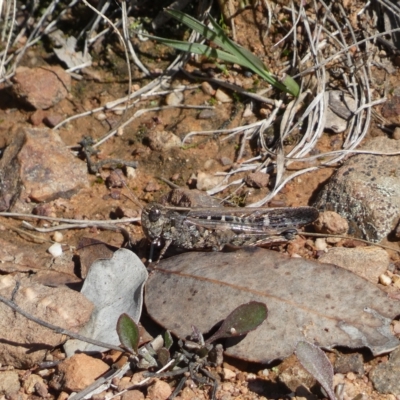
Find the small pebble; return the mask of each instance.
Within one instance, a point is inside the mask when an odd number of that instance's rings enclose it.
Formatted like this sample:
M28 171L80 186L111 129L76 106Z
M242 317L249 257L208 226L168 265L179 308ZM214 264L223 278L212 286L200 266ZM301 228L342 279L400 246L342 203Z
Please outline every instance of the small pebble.
M45 116L43 120L43 121L48 127L52 128L59 124L63 119L64 118L60 115L56 114L50 114L52 115Z
M63 234L60 232L56 231L52 236L53 240L58 243L62 242L63 238Z
M215 96L216 100L220 101L222 103L229 103L233 101L231 97L226 94L225 92L220 89L219 88L216 92Z
M341 238L329 237L325 239L328 244L334 244L338 243L342 240Z
M208 159L204 164L204 169L206 170L210 170L213 166L215 163L216 162L212 159Z
M392 277L392 280L395 287L400 288L400 276L396 274L395 273Z
M178 180L179 178L180 180L180 175L179 173L175 173L170 179L173 183L174 182Z
M268 186L270 177L269 174L264 173L260 171L252 173L249 173L245 179L245 182L247 186L257 188L264 188Z
M198 116L198 119L203 119L205 120L214 118L216 116L216 112L214 110L210 109L205 109L201 111Z
M248 380L246 381L253 380L257 379L257 377L254 373L251 373L247 374L247 376L246 380Z
M400 140L400 127L396 127L394 130L393 135L393 139L398 140Z
M144 189L145 192L155 192L160 190L161 188L159 184L154 182L148 182L145 188Z
M220 158L220 162L223 166L227 166L233 164L233 161L228 157L222 157Z
M391 278L385 274L381 274L379 277L379 283L380 283L385 286L389 286L392 282Z
M393 332L395 335L399 335L400 333L400 321L393 321L392 328L393 326Z
M202 91L206 94L212 96L214 95L216 91L213 88L210 83L209 83L205 81L203 83L202 81L201 87Z
M346 374L346 378L351 381L354 381L356 378L355 374L352 372L350 372Z
M242 116L243 118L247 118L253 116L254 114L252 110L251 106L246 106L245 110L244 111Z
M235 379L236 377L236 373L233 371L227 368L223 368L223 372L224 380L228 380Z
M55 243L49 247L47 251L54 257L59 257L63 252L62 247L60 243Z
M224 177L220 176L215 176L212 174L207 173L199 171L197 175L197 180L196 185L196 189L205 191L213 188L219 184L224 180Z
M315 241L315 248L316 250L327 251L328 246L325 239L323 238L317 238Z
M106 119L107 118L106 114L102 113L99 113L96 117L97 120L102 121Z
M178 91L180 92L175 92L169 93L166 97L165 101L166 105L174 106L178 105L182 103L184 99L184 95L183 92Z
M137 178L137 173L135 168L131 167L126 167L126 175L128 179L133 179Z

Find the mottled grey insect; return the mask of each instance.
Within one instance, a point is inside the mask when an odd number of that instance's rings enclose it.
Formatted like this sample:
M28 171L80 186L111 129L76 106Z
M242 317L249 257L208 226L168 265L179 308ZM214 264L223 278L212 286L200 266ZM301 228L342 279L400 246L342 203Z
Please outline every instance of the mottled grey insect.
M221 250L225 246L239 247L244 246L252 246L286 242L293 239L297 233L297 228L312 222L318 217L318 211L312 207L255 208L226 208L222 207L212 208L190 208L168 207L155 203L151 203L143 209L141 220L143 230L147 238L151 240L152 245L163 246L159 258L160 259L170 245L185 249L204 249Z

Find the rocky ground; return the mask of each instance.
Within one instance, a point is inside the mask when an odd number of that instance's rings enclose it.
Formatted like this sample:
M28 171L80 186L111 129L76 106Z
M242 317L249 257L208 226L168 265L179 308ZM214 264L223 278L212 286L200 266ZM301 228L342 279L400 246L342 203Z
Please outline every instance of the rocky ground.
M217 399L326 398L315 378L304 369L293 352L299 334L323 347L334 369L333 386L342 399L400 399L398 338L400 333L398 305L400 285L400 269L398 217L400 213L400 150L397 52L377 44L354 53L369 69L369 91L361 90L362 96L371 96L363 110L356 112L359 106L333 71L340 67L332 62L323 92L328 96L329 112L322 111L321 123L312 121L312 114L302 116L321 90L311 85L288 126L296 126L282 141L281 155L276 140L290 107L283 106L275 117L275 126L246 139L246 128L272 117L280 92L270 93L260 101L221 85L216 79L261 96L269 85L236 64L221 69L211 60L191 58L184 69L191 74L199 70L207 74L203 80L180 72L154 94L147 91L130 104L112 105L128 94L128 75L121 45L117 40L103 37L91 44L91 65L69 74L56 52L58 37L45 34L42 41L27 48L11 76L0 83L0 261L0 295L41 320L74 331L86 323L95 307L80 290L94 260L110 258L117 248L127 247L140 257L138 262L148 263L149 246L140 224L141 207L165 197L172 185L179 188L180 205L212 207L216 201L197 193L227 200L230 207L261 203L270 207L315 206L321 213L319 219L305 229L309 233L319 233L321 237L299 235L293 240L271 246L285 256L273 265L288 263L286 273L276 277L266 300L270 315L265 323L280 334L266 339L252 331L250 348L257 356L240 355L233 350L217 365L205 365L218 382ZM32 321L0 302L0 397L9 399L66 398L89 387L100 376L124 365L128 355L113 350L67 357L63 347L66 337ZM264 37L266 8L261 3L238 11L235 17L235 40L258 56L276 73L288 58L286 45L272 47L291 28L284 2L273 9L279 23ZM146 370L133 366L112 379L112 383L89 398L167 399L179 382L178 377L145 378ZM265 252L256 268L256 254L224 253L221 259L212 257L213 252L192 258L189 264L199 268L207 262L214 263L216 271L232 263L228 278L237 279L245 303L258 282L273 281L267 265L278 256ZM154 283L154 270L148 284L159 299L175 304L176 320L163 325L177 335L182 321L191 318L198 326L210 324L211 311L239 297L218 289L219 299L213 304L210 287L196 304L207 304L198 310L185 315L184 287L177 290ZM134 66L131 93L138 93L161 75L176 53L152 40L142 41L135 37L131 40L151 76ZM210 399L210 381L199 383L189 373L177 399ZM149 318L157 314L147 298L141 319L141 346L163 330ZM364 31L372 16L360 13L365 5L342 3L355 30ZM172 247L159 267L167 269L184 261L169 261L179 252ZM341 153L341 160L327 154L347 147L352 139L359 154ZM334 277L323 281L317 262L338 265L341 278L334 266L324 268ZM78 9L65 14L60 27L72 29ZM29 42L28 34L22 34L11 50L12 54ZM341 323L356 330L344 338L335 331ZM312 330L322 321L328 334L321 341L318 330ZM225 285L234 285L222 276L207 278ZM360 312L351 314L358 306L375 310L378 314ZM280 353L283 344L292 334L297 339ZM300 321L304 309L317 319ZM307 131L320 131L320 135L304 140ZM340 316L329 314L328 305L341 310ZM336 110L345 105L353 120ZM194 135L183 144L186 134L200 131L209 133ZM313 146L300 156L299 143L306 148L308 142ZM265 358L255 344L269 348ZM287 158L279 181L282 153ZM144 18L146 5L134 9ZM298 49L306 54L306 44L300 40ZM21 6L18 14L22 21L27 11ZM151 5L148 12L158 15L157 6ZM243 126L245 130L214 133ZM273 312L285 304L277 320ZM254 268L253 283L245 283ZM97 145L114 128L116 133ZM306 279L302 271L316 270ZM368 109L365 119L354 119ZM122 297L122 287L116 286L115 292ZM316 10L306 9L311 19ZM185 260L185 253L172 260ZM275 308L273 301L278 297L281 302ZM284 99L286 106L293 99L289 96ZM121 277L122 265L114 275ZM299 38L306 34L298 27Z

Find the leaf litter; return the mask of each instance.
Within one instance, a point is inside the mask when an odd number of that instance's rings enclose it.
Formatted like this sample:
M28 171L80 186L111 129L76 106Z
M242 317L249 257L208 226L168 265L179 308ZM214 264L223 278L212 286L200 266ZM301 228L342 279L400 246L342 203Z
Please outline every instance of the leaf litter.
M325 106L320 98L321 102L315 102L314 106L317 106L312 111L310 121L307 126L307 133L301 143L298 143L292 153L285 155L279 147L276 151L278 155L278 161L273 156L265 163L261 162L263 157L259 156L252 165L248 164L250 170L270 168L271 166L275 166L280 169L284 168L292 162L291 157L292 156L301 158L303 156L313 148L322 131L323 123L319 117L324 112ZM363 68L361 68L361 76L350 75L350 81L354 83L349 85L349 90L354 96L359 104L358 112L353 115L353 119L351 123L352 127L357 129L350 129L350 133L343 148L351 150L357 146L367 131L369 126L370 112L370 108L373 104L371 100L368 86L366 98L361 88L368 85L368 72ZM314 59L318 60L327 56L323 52L323 46L319 46L319 30L321 26L319 22L314 24L314 21L310 26L306 25L310 22L307 18L304 18L304 23L306 27L306 31L309 32L309 36L314 38L307 57L312 55L316 49L318 54ZM260 201L264 203L269 199L273 197L275 193L282 189L284 184L298 175L314 168L306 169L287 177L282 173L279 174L280 179L277 180L273 193L270 194L265 198ZM256 129L250 134L243 135L241 148L244 148L245 141L253 135L259 137L261 142L265 130L264 121L256 125ZM357 327L355 330L353 325L347 325L343 324L342 329L347 330L349 335L353 337L358 337L359 342L365 341L365 336ZM316 75L323 83L326 72L330 72L328 68L325 69L326 63L317 67ZM300 16L304 17L303 14L305 10L301 8L298 10L293 10L294 21L301 22ZM344 37L340 36L340 40L339 47L343 50L349 49ZM44 29L37 29L39 33L39 38L49 32L51 26L49 25ZM34 40L39 39L33 35L29 39L22 53L31 46ZM286 137L290 135L290 130L295 130L296 126L288 124L286 132L284 134ZM351 71L360 71L354 63L355 59L350 57L350 62L352 66ZM337 154L330 154L330 159L324 164L336 162ZM226 174L228 178L241 171L235 169ZM234 135L238 135L245 129L241 127L235 130ZM347 150L340 150L339 158L347 154ZM387 317L383 317L381 322L387 328ZM371 312L371 316L375 316L379 321L379 314L373 314L372 308L368 308ZM154 81L145 89L149 90L154 87ZM315 155L314 160L327 156L323 155ZM241 178L235 181L235 185L241 184L242 180ZM307 71L303 71L303 77L299 77L302 81L307 74ZM221 190L221 186L214 189L213 192L215 193ZM253 260L248 260L247 264L244 264L243 268L247 268L247 265ZM280 106L276 105L273 113L278 110ZM265 148L266 153L270 154L270 148ZM351 24L347 28L353 33ZM348 290L354 294L355 288ZM85 39L89 45L91 39ZM331 39L335 40L336 32ZM304 119L301 115L299 118L300 121ZM272 117L269 123L275 121ZM53 5L53 2L49 7L49 11ZM331 14L333 18L338 14ZM359 85L354 85L355 82L359 82ZM138 92L137 97L142 96ZM47 16L50 12L46 10ZM314 31L307 29L311 27ZM295 43L294 48L298 49ZM353 90L353 87L360 90ZM48 19L43 18L43 22ZM4 51L4 56L8 53ZM282 162L286 160L286 165ZM336 19L333 24L336 24ZM311 288L314 289L314 284ZM298 51L296 50L294 54Z

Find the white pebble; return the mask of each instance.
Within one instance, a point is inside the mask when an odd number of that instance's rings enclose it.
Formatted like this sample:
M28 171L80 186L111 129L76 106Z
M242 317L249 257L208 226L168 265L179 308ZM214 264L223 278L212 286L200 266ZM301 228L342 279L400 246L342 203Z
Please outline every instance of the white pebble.
M63 252L62 247L60 243L55 243L49 247L47 251L54 257L59 257Z
M63 241L63 234L61 232L57 231L52 235L52 237L55 242L59 243Z
M324 238L317 238L315 241L315 246L316 250L324 251L328 251L327 250L328 247L326 241Z
M100 121L102 121L106 119L107 118L106 114L102 113L100 113L96 116L96 120L97 119Z
M126 175L128 179L136 179L137 177L137 173L135 168L131 167L126 167Z
M211 174L199 171L197 175L197 180L196 187L198 190L202 190L205 191L213 188L219 184L224 180L224 177L220 176L215 176Z
M389 286L392 282L391 278L385 274L381 274L379 277L379 281L382 285L387 286Z

